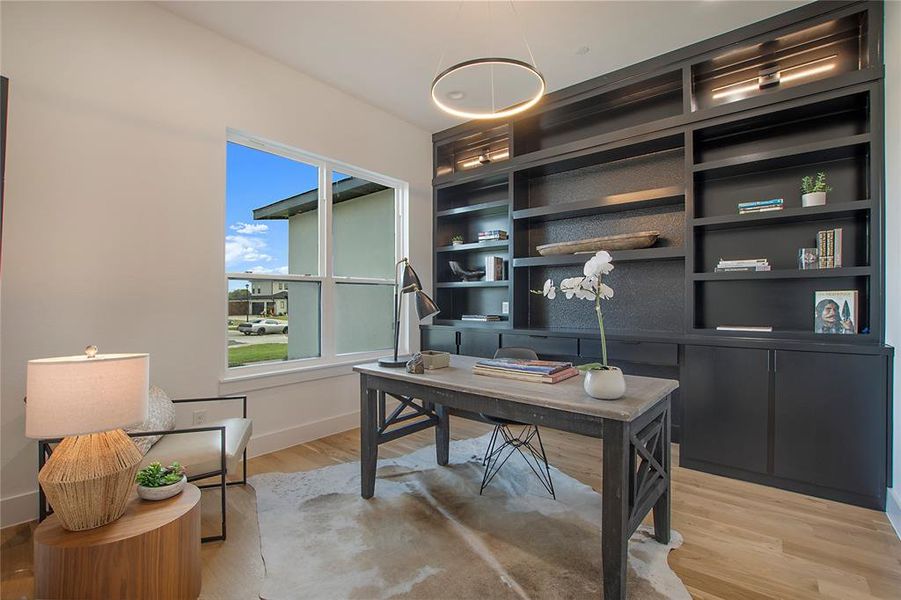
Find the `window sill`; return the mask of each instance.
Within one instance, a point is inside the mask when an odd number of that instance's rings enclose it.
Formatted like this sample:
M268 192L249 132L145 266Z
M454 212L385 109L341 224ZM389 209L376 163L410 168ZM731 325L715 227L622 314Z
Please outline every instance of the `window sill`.
M276 370L243 374L229 373L222 377L219 384L219 393L223 395L237 394L290 385L353 374L353 366L376 361L378 357L390 354L391 350L380 353L369 354L322 364L301 366L284 368Z

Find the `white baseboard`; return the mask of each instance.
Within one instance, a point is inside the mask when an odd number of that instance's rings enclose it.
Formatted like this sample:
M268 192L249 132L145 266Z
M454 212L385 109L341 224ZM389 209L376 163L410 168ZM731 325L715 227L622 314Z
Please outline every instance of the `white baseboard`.
M359 427L359 410L316 421L254 436L248 444L248 457L254 457ZM35 490L21 494L0 499L0 527L6 527L37 519L38 492Z
M893 526L898 537L901 538L901 491L896 487L887 489L886 512L889 520Z
M37 519L38 513L38 493L36 489L32 491L0 499L0 527L6 527Z
M253 436L248 445L248 457L254 457L273 452L299 444L311 441L358 427L360 423L359 410L276 431Z

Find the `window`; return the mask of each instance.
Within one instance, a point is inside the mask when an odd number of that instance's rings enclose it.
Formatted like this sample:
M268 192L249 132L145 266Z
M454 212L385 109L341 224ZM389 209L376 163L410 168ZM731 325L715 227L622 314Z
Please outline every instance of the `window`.
M242 374L275 371L291 367L335 364L381 356L393 345L394 268L403 251L402 209L406 201L407 184L273 143L230 131L227 152L225 258L228 287L227 350L228 369L243 369Z

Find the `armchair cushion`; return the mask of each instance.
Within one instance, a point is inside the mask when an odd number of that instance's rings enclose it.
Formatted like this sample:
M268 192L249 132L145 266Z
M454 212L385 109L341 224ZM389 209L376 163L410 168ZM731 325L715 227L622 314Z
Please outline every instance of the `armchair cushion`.
M135 426L125 429L126 433L136 433L153 431L170 430L175 429L176 419L175 406L165 391L153 384L149 389L148 416L143 422ZM162 436L147 436L133 438L133 440L142 453L146 455L151 448Z
M147 452L141 465L143 467L153 462L159 462L166 466L176 460L184 467L189 478L202 474L220 470L220 430L186 433L175 433L166 435ZM224 425L226 437L226 466L228 474L238 472L242 455L252 433L252 420L242 418L230 418L224 420L210 423L204 426L213 426Z

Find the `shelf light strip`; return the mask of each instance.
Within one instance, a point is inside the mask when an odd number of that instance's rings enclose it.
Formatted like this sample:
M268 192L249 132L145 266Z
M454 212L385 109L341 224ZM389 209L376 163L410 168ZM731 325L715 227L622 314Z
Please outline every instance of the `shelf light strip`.
M834 59L838 56L835 54L778 71L778 84L789 82L808 77L834 69L836 65L832 62L820 64ZM761 88L760 77L754 77L713 89L713 99L719 99L725 97L756 91Z

